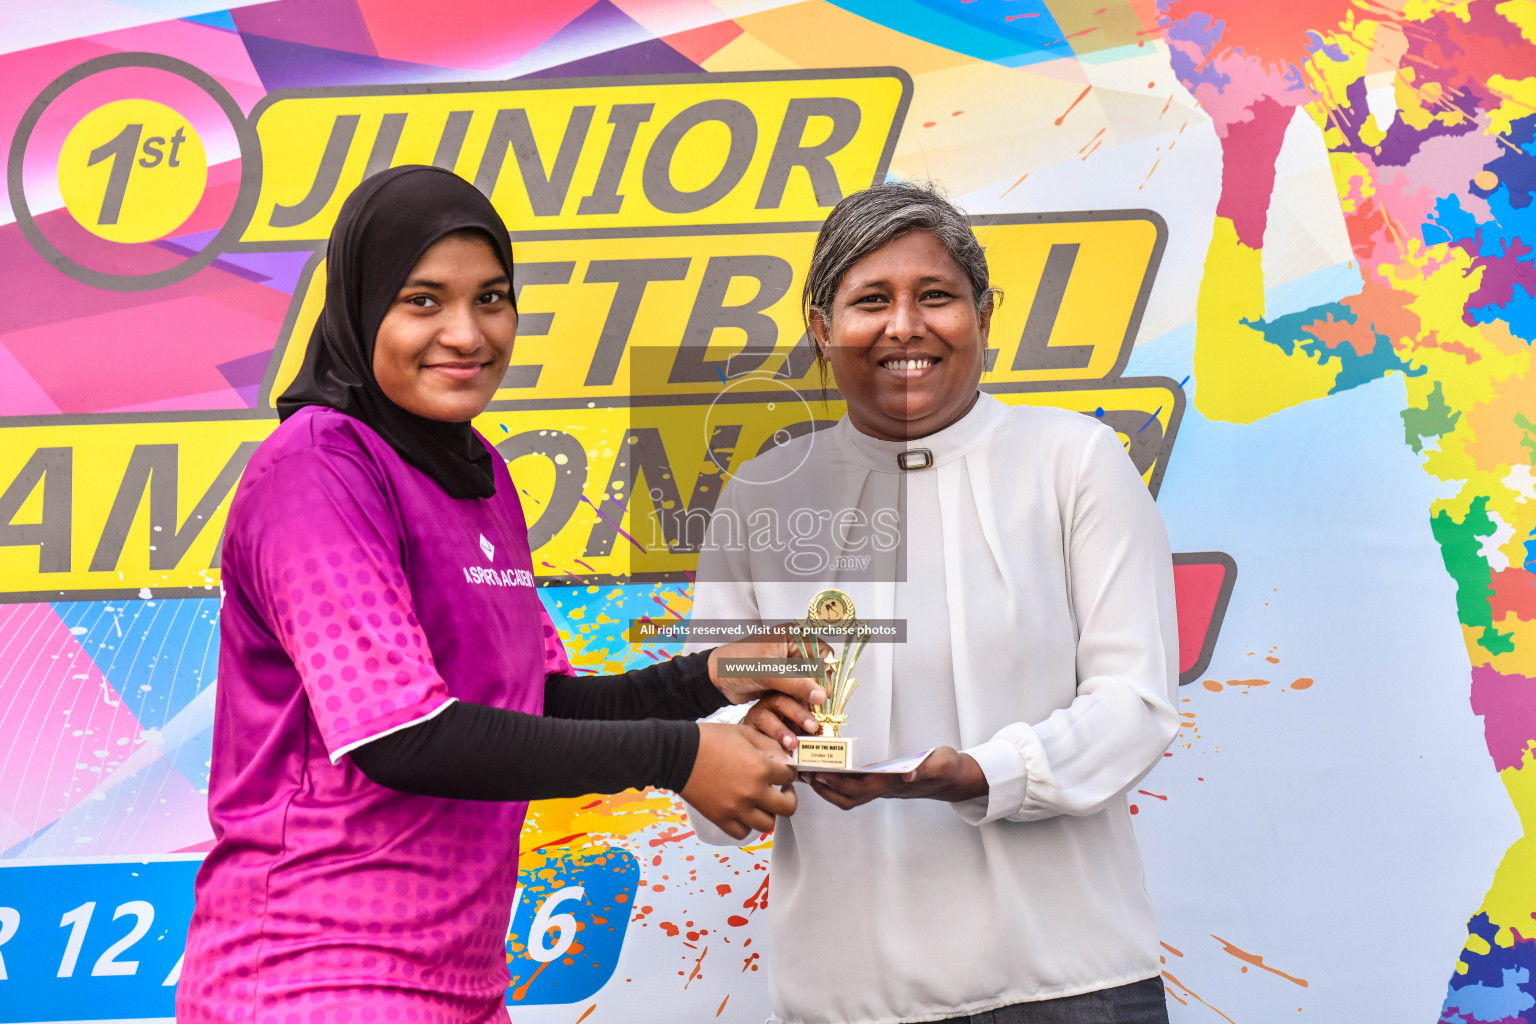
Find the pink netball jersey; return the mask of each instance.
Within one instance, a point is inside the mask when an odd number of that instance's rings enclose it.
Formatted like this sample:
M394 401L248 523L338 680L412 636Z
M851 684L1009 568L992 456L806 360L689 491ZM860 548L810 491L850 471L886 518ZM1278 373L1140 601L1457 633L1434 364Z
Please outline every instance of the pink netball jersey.
M283 423L255 454L232 503L223 548L224 599L209 809L216 840L200 871L177 1005L178 1021L242 1024L351 1024L503 1021L507 974L504 940L517 882L518 840L527 805L423 797L385 788L369 780L345 755L363 743L430 718L456 699L540 714L545 673L569 671L563 649L535 591L523 512L503 462L496 457L497 490L492 498L456 500L402 459L364 423L330 409L309 406Z

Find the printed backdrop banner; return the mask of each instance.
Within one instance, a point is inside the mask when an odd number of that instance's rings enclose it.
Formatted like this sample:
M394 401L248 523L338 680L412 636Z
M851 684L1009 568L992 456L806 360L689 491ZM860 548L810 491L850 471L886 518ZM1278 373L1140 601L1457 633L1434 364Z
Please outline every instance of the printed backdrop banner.
M1536 844L1521 824L1536 813L1536 205L1536 0L432 0L68 0L0 10L0 136L7 142L0 234L7 300L0 302L0 1023L170 1018L198 863L213 841L205 812L217 667L220 539L228 500L300 362L325 291L325 242L343 198L370 173L406 162L449 167L488 194L514 235L521 323L512 365L478 426L508 461L528 516L540 591L579 672L616 672L670 656L676 646L630 638L631 620L686 618L699 540L724 480L746 459L842 415L819 379L798 301L816 229L840 197L882 179L936 181L970 214L1002 292L982 385L1007 403L1057 405L1109 423L1159 502L1176 550L1183 729L1161 765L1129 794L1162 934L1163 976L1175 1022L1536 1022ZM511 1019L530 1022L761 1021L768 1013L769 842L736 850L702 846L673 793L635 791L532 805L507 943Z

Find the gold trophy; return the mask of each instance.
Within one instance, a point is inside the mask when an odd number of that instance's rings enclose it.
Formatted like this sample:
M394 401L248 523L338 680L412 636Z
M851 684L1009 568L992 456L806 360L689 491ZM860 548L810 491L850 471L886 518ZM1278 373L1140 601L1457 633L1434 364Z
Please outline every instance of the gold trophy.
M868 626L856 620L853 599L841 590L827 589L815 595L795 640L800 658L824 661L822 686L827 695L826 702L812 706L812 714L821 727L817 735L801 737L795 753L795 764L802 769L850 769L854 767L854 738L840 735L840 729L847 722L846 704L858 684L851 671L869 639ZM818 632L836 626L836 632L844 637L841 658L829 653L823 657L818 655Z

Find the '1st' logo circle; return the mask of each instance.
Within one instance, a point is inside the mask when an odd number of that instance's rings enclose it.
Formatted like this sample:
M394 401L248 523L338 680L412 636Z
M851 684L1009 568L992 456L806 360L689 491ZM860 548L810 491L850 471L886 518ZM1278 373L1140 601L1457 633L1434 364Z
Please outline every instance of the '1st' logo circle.
M215 77L184 61L161 54L134 52L109 54L86 61L57 77L28 105L19 122L7 156L7 189L17 226L36 252L56 270L92 287L125 291L153 290L182 281L206 267L238 241L254 208L261 182L261 144L239 105Z
M67 134L58 159L58 184L66 209L83 228L100 237L123 243L149 242L169 235L187 221L197 207L207 186L208 164L202 141L189 119L167 105L144 99L125 99L103 105L84 116Z

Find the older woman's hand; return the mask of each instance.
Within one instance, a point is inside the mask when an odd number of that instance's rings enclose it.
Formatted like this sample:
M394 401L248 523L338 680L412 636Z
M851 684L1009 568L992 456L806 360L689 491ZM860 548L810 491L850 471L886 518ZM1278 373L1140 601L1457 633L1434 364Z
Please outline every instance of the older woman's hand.
M989 793L988 783L978 763L969 755L947 746L937 748L912 772L902 775L882 774L802 773L801 778L809 783L816 793L837 807L848 810L878 798L931 799L953 802L968 800Z

